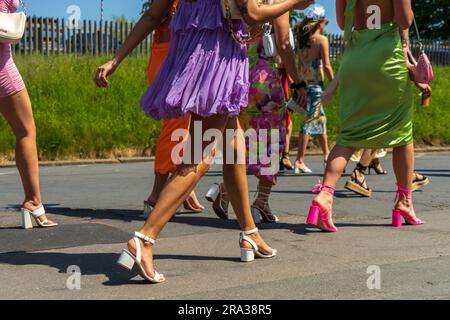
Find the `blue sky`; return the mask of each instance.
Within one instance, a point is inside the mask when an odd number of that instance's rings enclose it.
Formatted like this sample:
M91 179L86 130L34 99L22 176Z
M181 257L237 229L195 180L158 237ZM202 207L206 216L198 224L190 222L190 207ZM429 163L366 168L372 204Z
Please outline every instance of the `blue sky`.
M28 14L30 15L67 18L71 15L66 12L68 7L71 5L76 5L80 7L81 11L81 19L85 19L100 20L100 0L26 0ZM142 2L141 0L105 0L105 19L109 20L116 16L124 16L130 19L137 19L140 14ZM327 32L334 33L340 31L336 23L335 12L335 0L317 0L316 2L324 5L327 11L327 16L330 22Z

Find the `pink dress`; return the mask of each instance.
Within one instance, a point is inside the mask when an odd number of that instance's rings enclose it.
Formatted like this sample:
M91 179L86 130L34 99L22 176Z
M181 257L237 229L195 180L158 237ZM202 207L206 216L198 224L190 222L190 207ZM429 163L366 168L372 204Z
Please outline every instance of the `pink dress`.
M0 43L0 98L10 96L19 92L23 90L25 86L21 76L13 60L11 46L8 44ZM19 0L0 0L0 12L9 13L15 12L17 9L19 4Z

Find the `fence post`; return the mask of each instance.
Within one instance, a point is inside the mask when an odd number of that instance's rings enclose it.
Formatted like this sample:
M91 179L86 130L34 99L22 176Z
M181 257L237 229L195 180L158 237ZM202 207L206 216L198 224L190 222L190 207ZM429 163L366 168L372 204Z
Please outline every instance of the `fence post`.
M56 20L56 31L55 31L57 39L55 42L56 42L56 55L60 55L61 43L61 37L60 20L58 17Z
M116 52L119 46L119 25L117 21L114 23L115 27L115 41L114 39L115 44L114 49L114 53Z
M108 21L105 21L104 23L105 31L103 36L102 34L102 38L104 35L105 41L105 53L108 57L109 56L110 50L109 32L108 25L109 25Z
M28 44L28 54L30 54L31 56L32 50L32 34L33 36L32 28L33 24L32 23L32 17L28 17L27 22L27 30L28 36L27 40Z
M62 33L63 49L63 53L66 54L67 52L67 32L66 28L65 19L62 19Z
M93 37L92 26L92 22L90 19L88 22L89 38L89 53L90 55L94 55L93 42Z
M55 20L53 17L51 20L51 33L52 43L51 41L52 45L52 52L51 52L53 56L55 53L55 44L57 43L55 39Z
M99 24L99 49L100 55L103 55L104 53L104 45L103 28L103 24L101 21Z
M113 33L114 29L114 25L113 21L110 21L110 50L109 55L115 54L114 53L114 31Z
M43 36L43 47L45 44L45 48L43 48L45 51L45 53L48 57L49 53L49 20L50 19L46 18L42 20L44 25L43 30L44 33L45 31L45 36Z

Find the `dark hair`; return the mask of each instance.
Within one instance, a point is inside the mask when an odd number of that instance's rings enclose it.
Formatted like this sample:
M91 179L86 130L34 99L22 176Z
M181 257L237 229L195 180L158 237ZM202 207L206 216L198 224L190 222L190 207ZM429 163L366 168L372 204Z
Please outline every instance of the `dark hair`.
M311 36L315 34L315 32L319 29L320 25L326 19L314 20L309 18L305 18L303 21L295 26L294 30L296 37L299 49L310 48L311 46L310 39L311 41Z

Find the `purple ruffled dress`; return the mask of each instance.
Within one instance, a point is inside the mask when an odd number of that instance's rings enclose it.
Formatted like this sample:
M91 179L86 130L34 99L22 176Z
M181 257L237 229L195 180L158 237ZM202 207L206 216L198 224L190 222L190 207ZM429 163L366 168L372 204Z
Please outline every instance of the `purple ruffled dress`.
M248 103L249 79L249 66L246 46L241 45L234 41L228 28L228 24L222 13L220 0L181 0L179 7L172 21L171 26L172 37L168 56L159 73L142 98L140 105L144 112L149 116L156 119L175 118L191 113L204 117L208 117L217 114L227 114L231 116L238 116L240 112ZM234 21L235 29L240 36L248 33L243 21Z

